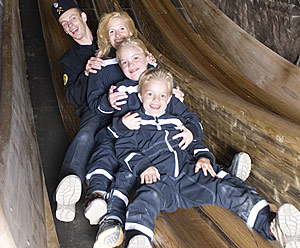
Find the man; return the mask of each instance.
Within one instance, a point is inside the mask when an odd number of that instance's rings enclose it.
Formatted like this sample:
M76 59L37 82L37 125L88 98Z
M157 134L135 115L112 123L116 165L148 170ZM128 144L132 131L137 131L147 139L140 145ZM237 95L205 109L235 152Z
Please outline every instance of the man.
M92 33L87 24L87 16L84 12L80 11L77 5L71 0L60 0L52 5L53 15L63 28L66 34L70 35L74 41L73 45L63 56L59 61L62 67L64 87L68 102L77 106L76 115L80 117L80 124L77 132L65 155L60 172L59 180L61 180L56 190L55 199L57 203L56 218L67 223L75 219L75 205L79 200L81 196L82 185L85 175L85 169L95 143L94 138L96 131L107 124L108 119L99 116L91 112L87 104L86 95L88 79L89 73L95 73L96 69L100 69L103 62L99 57L95 57L97 46L93 39Z

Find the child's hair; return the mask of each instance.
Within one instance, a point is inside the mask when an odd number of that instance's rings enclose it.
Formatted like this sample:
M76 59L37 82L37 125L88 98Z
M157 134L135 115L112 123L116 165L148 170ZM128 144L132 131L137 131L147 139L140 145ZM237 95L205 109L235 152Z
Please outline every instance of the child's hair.
M128 45L130 45L134 47L137 47L141 49L145 55L146 57L148 52L148 51L146 47L143 42L139 39L131 36L123 40L121 44L118 47L116 53L116 57L119 61L120 63L120 53L121 49Z
M107 56L110 50L111 46L108 36L108 24L111 19L116 18L120 18L124 20L127 25L128 29L132 34L133 37L137 37L138 33L133 21L127 12L121 11L119 12L112 12L104 15L100 20L98 26L97 33L97 37L98 51L102 51L102 56Z
M167 83L168 89L168 94L169 96L172 95L173 85L173 77L171 73L166 70L162 68L151 68L142 73L139 79L139 94L142 94L143 87L145 83L151 80L157 80L164 81Z

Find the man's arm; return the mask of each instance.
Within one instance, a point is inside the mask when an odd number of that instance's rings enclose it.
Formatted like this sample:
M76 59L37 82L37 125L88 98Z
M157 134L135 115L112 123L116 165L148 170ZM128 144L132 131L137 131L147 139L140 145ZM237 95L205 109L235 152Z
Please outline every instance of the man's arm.
M65 62L61 62L62 70L63 74L64 88L68 102L74 105L79 106L86 102L87 82L87 77L84 73L84 69L80 71L76 70L76 69Z

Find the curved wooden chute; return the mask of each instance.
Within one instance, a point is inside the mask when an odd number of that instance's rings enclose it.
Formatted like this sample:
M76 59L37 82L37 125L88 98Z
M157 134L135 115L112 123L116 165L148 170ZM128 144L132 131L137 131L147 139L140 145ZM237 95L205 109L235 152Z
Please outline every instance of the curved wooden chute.
M2 68L1 72L0 113L0 229L0 247L7 248L32 247L47 247L48 242L52 239L51 246L54 248L59 247L57 240L42 169L34 121L28 81L26 75L26 68L23 41L20 18L19 1L5 0L0 3L3 4L3 23L1 33L2 44L1 63Z
M132 6L145 36L158 50L175 63L196 77L202 79L219 88L227 90L241 97L245 100L272 111L300 124L300 68L281 57L259 42L240 28L220 11L208 0L181 1L194 25L197 34L175 8L170 0L154 1L142 0L144 1L132 1Z

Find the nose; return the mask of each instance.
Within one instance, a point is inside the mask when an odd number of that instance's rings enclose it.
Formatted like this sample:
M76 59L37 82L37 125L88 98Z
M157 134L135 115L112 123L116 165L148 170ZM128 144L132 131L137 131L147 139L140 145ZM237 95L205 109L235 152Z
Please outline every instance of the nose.
M153 101L159 101L159 97L156 95L153 96Z
M117 39L120 35L119 31L115 31L115 36Z
M72 27L73 23L70 21L68 21L67 25L68 23L68 27Z

